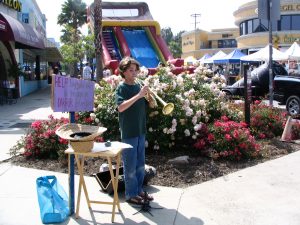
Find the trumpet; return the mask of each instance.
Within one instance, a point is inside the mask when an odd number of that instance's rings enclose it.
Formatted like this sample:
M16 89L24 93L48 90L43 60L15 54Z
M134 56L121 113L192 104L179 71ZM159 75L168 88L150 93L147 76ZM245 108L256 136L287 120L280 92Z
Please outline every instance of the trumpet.
M174 104L172 103L167 103L160 98L162 97L160 97L150 88L151 93L149 94L151 99L152 98L153 98L152 101L156 102L155 98L156 99L161 103L163 107L162 112L164 115L168 115L172 113L174 109ZM141 80L136 78L136 83L140 85L142 87L144 86L144 82ZM151 101L148 96L148 99L146 99L150 102Z

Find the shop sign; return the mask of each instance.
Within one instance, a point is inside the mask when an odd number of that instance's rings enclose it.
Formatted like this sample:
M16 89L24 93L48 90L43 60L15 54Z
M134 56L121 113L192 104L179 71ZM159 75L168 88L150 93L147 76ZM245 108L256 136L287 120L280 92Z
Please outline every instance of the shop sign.
M23 11L22 10L22 3L20 1L16 0L0 0L0 3L9 7L10 8L11 8L19 12Z
M272 38L272 42L275 48L277 48L279 44L291 44L295 42L296 41L298 42L300 40L300 36L288 35L280 36L282 35L273 35Z
M295 42L295 41L299 41L300 37L289 35L284 35L283 38L283 43L287 43L291 44Z
M290 4L286 5L282 5L281 7L281 11L300 11L300 4Z
M183 42L183 46L189 45L193 45L195 43L193 41L189 40L185 42Z

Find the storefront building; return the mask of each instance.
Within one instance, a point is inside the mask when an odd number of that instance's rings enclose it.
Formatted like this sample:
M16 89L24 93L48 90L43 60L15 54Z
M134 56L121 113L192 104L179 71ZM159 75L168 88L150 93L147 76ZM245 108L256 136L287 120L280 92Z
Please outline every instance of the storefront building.
M192 56L197 59L201 58L203 55L208 54L212 55L221 50L225 53L229 53L234 50L237 46L236 39L239 34L239 28L229 28L227 29L213 29L211 32L207 31L196 29L198 30L183 33L181 37L182 37L182 58L187 58L188 56Z
M15 97L23 96L47 85L47 72L48 62L58 61L62 59L61 55L54 43L47 40L46 35L46 20L45 15L42 14L35 0L12 0L8 1L4 0L0 2L0 81L1 95L5 95L3 90L9 88L15 89L14 93ZM21 69L21 73L18 69ZM20 74L23 76L19 77Z
M249 1L249 2L240 6L233 14L237 28L213 30L210 32L199 30L188 32L182 34L182 58L185 58L189 56L193 56L198 59L202 57L205 53L213 54L221 50L226 53L228 53L237 48L241 50L246 54L250 54L268 45L269 40L268 21L258 19L257 1ZM296 41L300 44L300 0L280 0L281 8L281 16L280 20L272 23L272 36L273 46L284 52L287 49Z
M241 6L233 13L235 20L235 24L239 27L239 31L240 35L237 39L237 47L247 54L254 52L261 48L265 47L269 43L268 21L258 19L257 1L252 1ZM279 21L272 22L272 38L274 47L284 51L290 47L295 41L300 42L300 0L280 0L281 8L281 16Z

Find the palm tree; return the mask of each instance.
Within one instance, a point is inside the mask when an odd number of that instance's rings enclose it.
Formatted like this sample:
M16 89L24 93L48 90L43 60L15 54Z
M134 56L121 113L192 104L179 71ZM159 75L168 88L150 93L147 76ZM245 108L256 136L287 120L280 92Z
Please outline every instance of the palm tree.
M62 12L59 14L58 19L58 24L63 26L66 27L68 26L73 28L73 32L71 33L67 32L67 29L63 30L65 34L61 40L62 42L66 44L70 44L71 43L76 45L80 41L80 37L81 33L79 30L80 27L85 24L87 19L86 4L80 0L67 0L62 6ZM73 67L73 72L76 77L78 74L77 66L77 62L74 62ZM73 54L76 54L75 50ZM76 55L74 55L74 58L76 58ZM69 36L67 35L72 34Z
M62 10L61 14L59 14L57 23L60 25L70 25L74 30L78 30L81 26L85 24L87 19L86 4L80 0L67 0L62 6Z
M102 33L102 0L94 0L94 33L95 37L94 42L95 46L96 66L96 82L98 83L103 77L102 55L102 41L101 37Z

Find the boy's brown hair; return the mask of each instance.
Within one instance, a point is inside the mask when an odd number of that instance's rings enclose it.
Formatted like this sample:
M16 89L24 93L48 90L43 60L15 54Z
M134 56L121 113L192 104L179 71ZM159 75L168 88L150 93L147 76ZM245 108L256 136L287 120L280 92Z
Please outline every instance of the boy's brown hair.
M140 65L139 62L134 59L130 57L126 57L124 58L120 61L119 68L120 74L123 78L124 76L124 74L123 73L129 68L131 64L135 64L137 68L138 71L140 69Z

